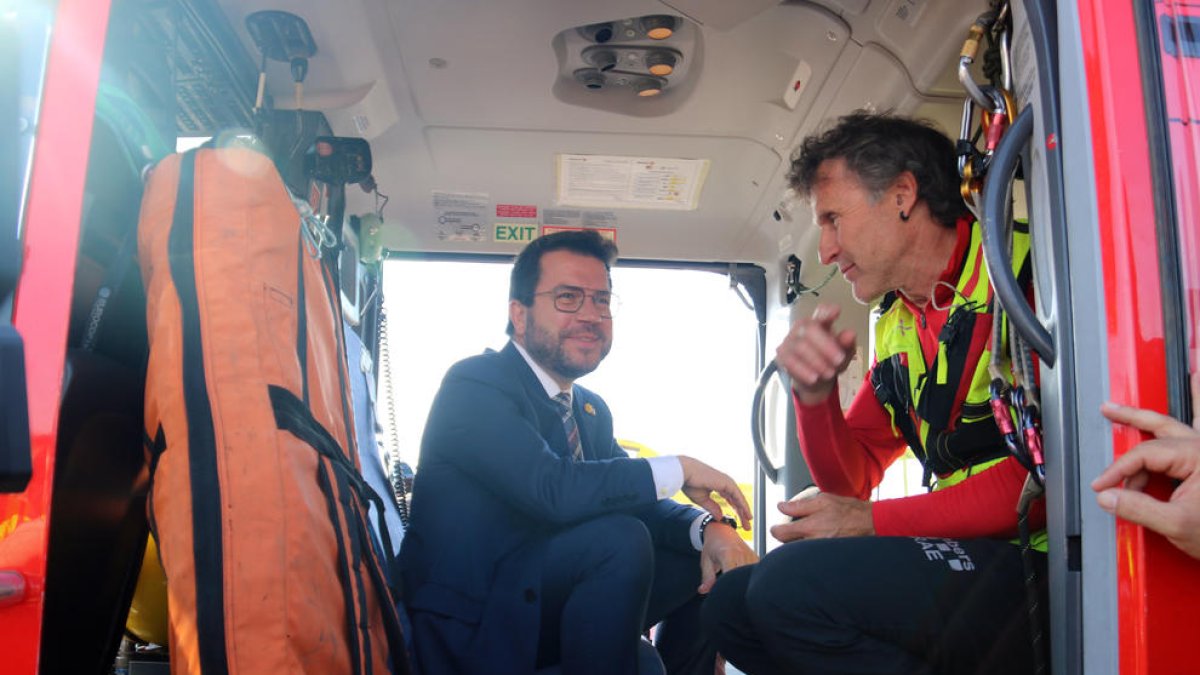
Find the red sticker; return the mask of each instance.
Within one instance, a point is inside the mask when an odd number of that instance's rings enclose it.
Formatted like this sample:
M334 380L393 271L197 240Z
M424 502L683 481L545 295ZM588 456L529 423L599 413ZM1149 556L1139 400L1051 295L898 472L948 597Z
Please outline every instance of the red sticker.
M496 204L496 216L499 218L528 218L532 219L537 217L537 209L536 205Z

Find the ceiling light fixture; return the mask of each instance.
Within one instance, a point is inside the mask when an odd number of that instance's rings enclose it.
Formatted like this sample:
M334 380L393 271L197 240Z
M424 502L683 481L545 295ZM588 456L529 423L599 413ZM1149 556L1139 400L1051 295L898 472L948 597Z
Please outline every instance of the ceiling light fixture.
M657 76L664 77L671 74L674 70L677 60L675 54L667 51L652 51L645 57L645 65L650 73Z
M653 79L641 79L634 86L637 96L642 97L652 97L661 94L663 85L661 81Z
M666 15L653 15L640 18L640 27L647 37L656 40L663 40L668 38L674 33L676 22L674 17Z

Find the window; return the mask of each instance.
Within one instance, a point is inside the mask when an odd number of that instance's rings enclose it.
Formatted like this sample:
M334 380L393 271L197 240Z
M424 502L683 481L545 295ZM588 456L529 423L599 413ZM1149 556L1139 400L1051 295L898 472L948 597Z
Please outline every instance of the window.
M636 442L659 454L686 454L717 467L749 486L755 469L748 431L750 406L756 375L756 324L754 314L730 288L726 276L706 271L617 267L613 271L614 290L620 297L621 309L614 321L614 347L599 369L578 382L602 395L612 410L617 440ZM416 467L425 418L444 373L454 362L488 348L499 349L505 345L510 264L393 259L385 264L384 289L388 323L391 391L401 458ZM388 377L382 377L380 423L389 424L387 408Z

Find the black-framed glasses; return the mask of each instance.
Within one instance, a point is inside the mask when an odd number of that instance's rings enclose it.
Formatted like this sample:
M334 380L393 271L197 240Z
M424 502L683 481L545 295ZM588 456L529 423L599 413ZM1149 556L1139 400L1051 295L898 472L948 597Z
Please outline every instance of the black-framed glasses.
M619 298L610 291L603 290L589 291L577 286L561 285L550 290L534 293L533 296L550 295L554 305L557 310L564 313L577 313L582 307L586 299L590 298L598 313L603 318L612 318L619 305Z

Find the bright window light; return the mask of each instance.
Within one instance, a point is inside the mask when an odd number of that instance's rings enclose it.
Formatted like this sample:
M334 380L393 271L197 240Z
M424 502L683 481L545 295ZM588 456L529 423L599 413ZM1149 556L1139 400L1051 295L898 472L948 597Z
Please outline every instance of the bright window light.
M613 271L614 290L621 298L621 311L614 321L614 346L597 371L578 382L601 395L612 409L617 439L637 442L659 454L685 454L715 466L746 485L753 482L754 462L747 421L756 377L756 331L754 314L729 287L727 276L705 271L616 267ZM510 264L394 260L386 263L384 277L394 406L401 459L416 466L425 419L444 373L454 362L488 348L499 349L505 345ZM387 405L380 403L380 423L388 425ZM387 396L388 384L380 384L380 400Z

